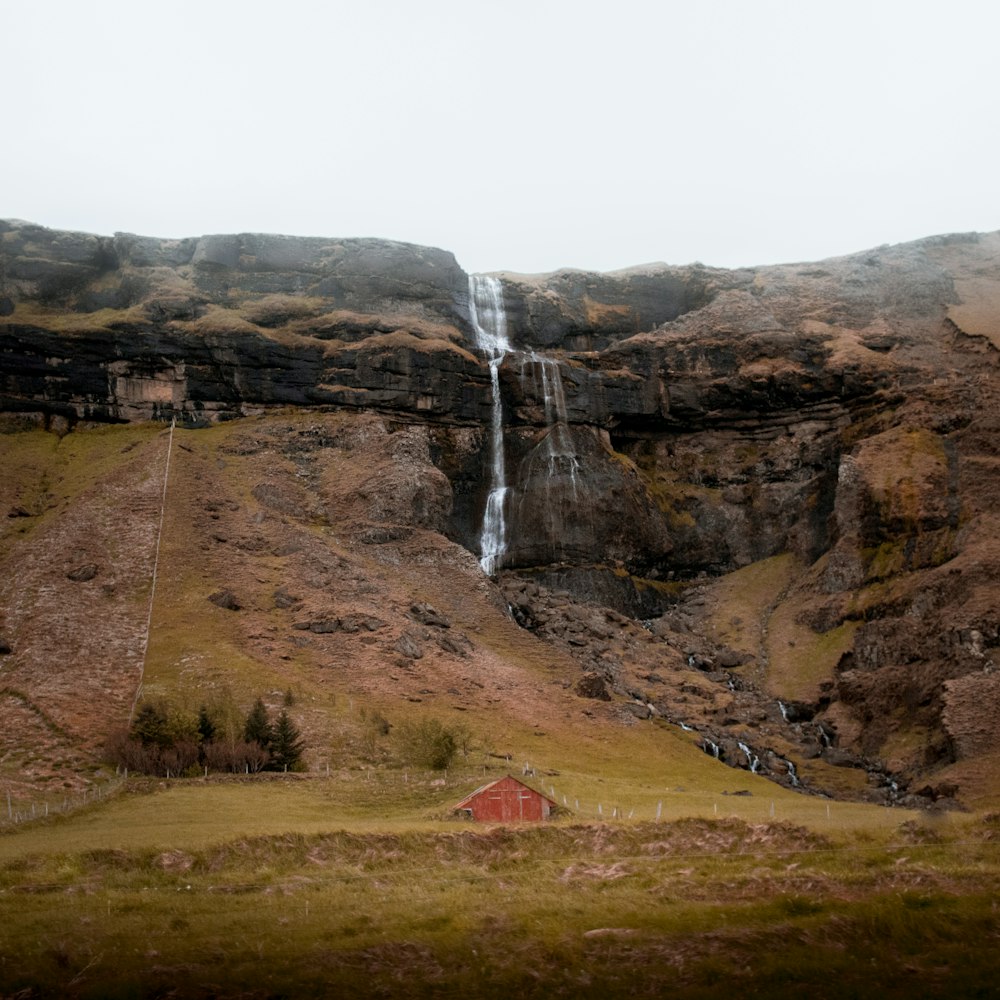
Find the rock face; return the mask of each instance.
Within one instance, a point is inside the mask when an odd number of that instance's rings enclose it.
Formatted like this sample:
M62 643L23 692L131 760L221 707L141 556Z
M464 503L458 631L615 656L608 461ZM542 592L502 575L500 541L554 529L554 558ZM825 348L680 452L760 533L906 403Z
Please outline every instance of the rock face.
M1000 233L937 237L818 263L738 270L653 265L605 275L566 271L544 276L502 275L511 350L499 366L507 486L504 572L548 593L564 592L638 619L662 618L660 633L714 684L759 671L759 700L737 699L712 722L710 744L741 766L786 768L784 752L796 739L832 764L861 762L908 782L979 753L988 742L975 706L996 703L998 520L994 502L1000 459ZM167 241L122 234L106 238L0 221L0 408L9 424L40 422L64 432L77 423L175 419L195 426L292 405L380 416L378 448L392 451L368 476L329 485L330 504L366 513L366 544L387 545L412 529L439 532L477 554L491 471L492 376L470 322L468 278L447 252L384 241L241 235ZM714 610L726 575L780 558L794 566L766 596L742 595L760 621L723 624ZM766 718L783 729L785 742L768 756L745 750L740 728ZM524 627L550 632L574 655L576 631L527 601L519 613ZM260 482L252 495L270 511L304 516L295 491ZM580 691L588 697L624 681L594 652ZM397 637L396 653L409 661L422 656L428 639L415 629ZM636 712L682 713L651 694L631 690ZM375 447L371 421L362 420L355 448ZM795 658L804 641L818 651L808 670ZM774 718L781 698L797 717Z
M451 253L378 240L331 240L248 235L165 241L120 234L112 238L53 232L36 226L0 222L0 297L8 306L3 332L3 408L41 409L77 420L127 420L177 414L189 420L238 416L246 406L323 404L368 405L445 412L476 369L475 360L456 345L463 339L455 326L467 313L466 279Z

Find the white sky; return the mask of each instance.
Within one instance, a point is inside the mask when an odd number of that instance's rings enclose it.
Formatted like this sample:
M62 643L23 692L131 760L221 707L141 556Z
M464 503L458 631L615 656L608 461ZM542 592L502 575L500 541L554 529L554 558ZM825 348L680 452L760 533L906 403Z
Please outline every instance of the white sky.
M564 266L609 269L656 260L732 266L815 259L939 233L1000 228L1000 67L1000 5L993 0L684 0L506 0L283 0L0 0L2 107L0 118L0 216L99 233L122 231L173 237L247 231L332 236L376 236L446 247L467 270L545 271Z

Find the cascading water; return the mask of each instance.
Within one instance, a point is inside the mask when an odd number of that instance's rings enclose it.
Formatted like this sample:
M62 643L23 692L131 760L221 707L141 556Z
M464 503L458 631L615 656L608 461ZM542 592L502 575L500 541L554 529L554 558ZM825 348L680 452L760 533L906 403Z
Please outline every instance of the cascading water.
M499 367L511 347L507 337L507 327L502 285L498 278L480 275L469 275L470 318L477 347L487 355L490 373L492 396L491 435L491 482L482 524L480 543L480 565L487 574L492 575L499 569L506 549L505 501L507 493L504 457L503 408L499 382Z
M793 788L794 787L800 787L800 783L794 763L786 758L784 759L787 769L788 777Z
M760 760L758 756L752 752L751 748L745 742L739 742L738 747L743 752L746 757L751 773L757 773L760 765Z
M480 564L485 573L493 576L504 564L512 524L528 525L530 542L537 555L547 554L554 560L560 558L565 546L567 528L580 528L576 520L577 508L584 485L567 411L566 397L559 363L534 351L516 351L509 340L502 282L498 278L482 275L469 275L470 318L476 347L486 356L490 373L492 400L490 444L490 484L480 535ZM505 466L504 413L498 373L507 355L514 355L519 364L517 371L526 398L541 401L546 431L537 445L531 448L516 470L516 480L523 487L518 504L513 504Z
M577 498L579 462L569 428L565 392L558 363L554 360L532 352L523 358L521 366L521 378L523 383L526 375L526 369L530 366L537 394L542 396L547 430L545 449L549 476L568 475L573 500Z

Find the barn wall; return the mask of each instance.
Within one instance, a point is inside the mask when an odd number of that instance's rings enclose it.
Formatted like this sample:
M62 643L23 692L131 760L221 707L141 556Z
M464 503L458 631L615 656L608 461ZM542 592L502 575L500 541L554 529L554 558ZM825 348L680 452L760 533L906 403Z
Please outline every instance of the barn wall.
M503 779L473 798L467 803L474 819L481 822L505 822L538 821L548 818L551 805L545 797L511 779Z

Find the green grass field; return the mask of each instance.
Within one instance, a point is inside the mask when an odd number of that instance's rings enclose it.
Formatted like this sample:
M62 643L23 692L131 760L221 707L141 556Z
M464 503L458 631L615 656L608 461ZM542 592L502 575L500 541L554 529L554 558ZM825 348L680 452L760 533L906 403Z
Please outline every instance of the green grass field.
M795 795L712 796L662 792L662 820L570 815L540 826L484 827L450 818L449 807L482 779L482 768L447 776L384 771L239 780L131 781L106 799L65 817L19 825L0 838L0 996L140 997L413 996L662 996L770 996L787 989L815 996L990 996L1000 967L1000 819L967 814L932 817L856 804L830 803ZM564 780L561 774L534 782L545 789ZM622 782L607 797L625 799L629 788Z

